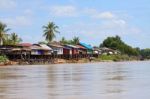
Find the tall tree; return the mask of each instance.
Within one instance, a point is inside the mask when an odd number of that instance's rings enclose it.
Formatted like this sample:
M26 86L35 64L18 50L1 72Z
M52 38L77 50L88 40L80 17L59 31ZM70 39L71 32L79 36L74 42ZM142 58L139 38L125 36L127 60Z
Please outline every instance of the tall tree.
M133 56L139 55L139 51L137 49L133 48L125 43L126 42L123 42L119 36L114 36L116 37L108 37L104 40L100 46L101 47L107 47L115 50L119 50L122 54L135 55Z
M10 30L11 29L8 29L6 24L3 24L1 21L0 24L0 45L3 45L3 43L7 35L6 36L6 32Z
M67 44L68 41L64 38L66 37L62 37L60 41L60 43L65 44Z
M72 41L74 45L75 43L75 45L78 44L80 40L79 37L74 37Z
M44 30L44 34L43 35L48 42L50 42L57 36L55 34L60 32L56 29L60 28L52 22L50 22L45 26L43 26Z
M15 45L21 42L22 42L22 40L16 33L12 33L10 36L10 40L13 46L14 45Z

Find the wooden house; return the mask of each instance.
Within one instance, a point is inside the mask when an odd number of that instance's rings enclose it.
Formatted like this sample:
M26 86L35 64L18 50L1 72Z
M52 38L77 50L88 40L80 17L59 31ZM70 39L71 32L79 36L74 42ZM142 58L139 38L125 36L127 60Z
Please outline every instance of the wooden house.
M72 49L69 47L64 45L63 48L63 58L68 59L70 59L72 56Z
M51 55L53 51L53 49L45 44L38 44L42 49L44 51L43 54L46 55Z
M84 47L80 45L75 45L78 47L78 51L80 55L86 55L87 53L87 49Z
M83 43L79 42L81 43L77 44L85 48L86 48L87 52L88 55L92 55L93 53L93 47L90 45Z
M112 48L103 47L102 48L98 48L100 49L102 54L106 55L119 54L120 54L120 51L111 49Z
M69 54L74 55L78 55L79 53L78 47L73 45L63 45L71 49L71 53Z
M93 47L93 54L97 54L100 55L102 54L102 50L98 47Z
M30 56L31 52L31 48L29 48L33 45L30 43L21 43L16 46L22 47L21 48L22 53L25 57L26 55Z
M70 58L78 58L79 52L78 47L73 45L63 45L68 48L69 48L70 54Z
M63 55L72 55L72 49L71 48L67 46L63 46Z
M29 58L30 53L30 49L27 49L22 46L18 45L4 45L6 46L2 46L0 49L2 53L3 54L7 55L7 57L11 60L21 59L25 59Z
M30 47L31 49L31 55L51 55L52 53L52 49L46 45L44 44L34 44Z
M48 46L52 48L53 52L53 54L58 55L63 55L63 46L61 44L57 43L49 43Z

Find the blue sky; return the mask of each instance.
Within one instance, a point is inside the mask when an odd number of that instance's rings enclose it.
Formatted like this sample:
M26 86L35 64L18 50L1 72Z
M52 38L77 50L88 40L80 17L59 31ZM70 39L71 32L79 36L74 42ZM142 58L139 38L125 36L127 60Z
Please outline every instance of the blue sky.
M150 38L150 0L0 0L0 21L6 23L11 30L10 33L15 32L22 37L24 42L28 42L35 43L39 41L43 41L44 40L43 36L42 38L43 32L42 26L47 24L50 20L60 27L59 28L60 34L57 34L56 40L60 40L63 36L67 39L71 39L75 36L79 36L81 41L88 43L92 45L98 45L108 36L113 36L118 35L128 44L134 47L146 48L150 48L150 42L149 44Z

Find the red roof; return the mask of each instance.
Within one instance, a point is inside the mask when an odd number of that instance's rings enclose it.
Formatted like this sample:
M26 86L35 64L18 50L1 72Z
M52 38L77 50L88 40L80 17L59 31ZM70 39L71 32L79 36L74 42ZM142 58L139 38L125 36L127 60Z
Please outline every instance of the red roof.
M32 44L30 43L21 43L17 45L19 46L28 47L32 46Z

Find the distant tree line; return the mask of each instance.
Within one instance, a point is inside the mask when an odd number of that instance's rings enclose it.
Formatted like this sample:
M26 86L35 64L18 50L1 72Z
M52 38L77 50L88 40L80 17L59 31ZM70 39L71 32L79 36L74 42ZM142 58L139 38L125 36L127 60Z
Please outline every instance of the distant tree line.
M79 43L80 41L79 37L75 37L77 36L73 37L73 39L71 40L66 40L65 37L61 37L63 38L60 40L61 43L66 44L70 44L75 45Z
M134 48L128 45L124 42L123 42L119 36L118 35L114 37L107 37L100 45L100 47L106 47L116 50L120 51L122 54L126 54L130 56L140 56L145 59L150 59L150 48L143 49L137 48L139 47L135 48Z
M150 59L150 48L148 48L140 50L140 52L141 56L145 59Z
M100 47L107 47L115 50L119 50L122 54L126 54L130 56L131 55L136 56L140 54L138 50L137 49L132 47L128 45L124 42L123 42L119 36L114 36L116 37L107 37L102 43L101 45L100 43Z

